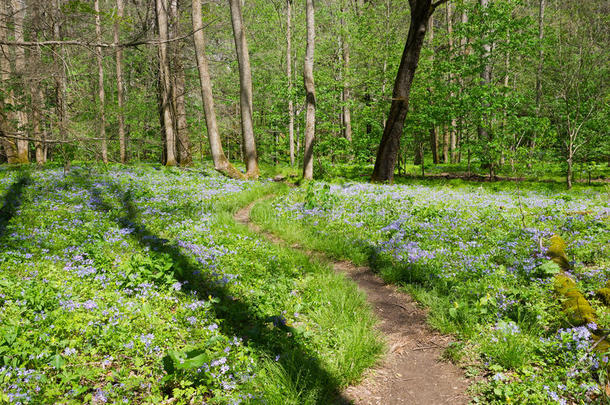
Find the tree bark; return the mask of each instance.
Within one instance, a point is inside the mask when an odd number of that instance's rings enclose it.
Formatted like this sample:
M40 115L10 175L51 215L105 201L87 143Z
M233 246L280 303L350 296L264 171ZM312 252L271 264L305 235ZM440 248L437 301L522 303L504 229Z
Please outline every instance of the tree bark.
M286 12L287 19L286 34L287 38L286 57L286 72L288 83L288 103L289 125L288 129L289 135L289 150L291 167L294 167L295 161L295 150L294 127L294 108L292 96L293 85L292 78L292 49L291 51L292 43L292 23L291 19L292 13L292 0L286 0L287 11Z
M252 80L248 49L241 8L241 0L229 0L234 37L239 68L240 84L240 98L242 137L243 141L243 149L246 167L246 176L249 178L258 178L260 174L258 164L258 160L254 135L252 114L253 114Z
M343 82L342 99L343 103L342 108L342 125L344 138L351 143L352 139L351 111L349 106L349 102L351 97L351 92L349 83L350 73L350 54L348 29L343 15L346 11L346 7L342 6L341 12L342 14L341 19L342 37L341 35L343 67Z
M439 141L437 132L436 128L436 124L433 119L431 124L429 133L430 137L430 146L432 154L434 164L439 164L438 141ZM434 35L434 17L431 17L429 24L429 44L432 51L431 54L431 63L434 70L435 60ZM417 144L415 146L415 157L420 156L422 147ZM432 87L428 87L428 93L430 97L430 103L433 104L433 91ZM415 165L420 164L418 163L414 163ZM423 154L421 158L423 160ZM447 163L444 160L443 163Z
M25 66L26 62L25 53L25 48L21 46L15 46L15 68L14 72L18 82L20 90L17 95L17 99L24 99L26 94ZM24 0L12 0L12 10L14 22L14 33L15 41L20 42L24 41L23 25L26 14L26 5ZM16 140L18 162L24 164L29 162L29 158L28 154L29 148L29 142L24 139ZM28 128L28 121L26 112L22 107L16 111L17 122L18 128L17 132L23 134ZM16 103L22 105L26 104L25 99Z
M54 65L58 70L55 75L55 83L56 113L58 122L59 136L62 139L66 140L67 118L67 110L66 97L67 81L64 62L63 61L65 52L63 46L60 46L58 51L53 53ZM54 7L56 11L55 20L53 26L53 36L55 40L60 41L61 39L60 9L62 4L61 0L54 0Z
M0 99L0 132L2 144L9 164L19 164L17 149L17 145L15 140L4 136L5 135L10 135L11 132L15 132L10 124L14 120L13 107L14 102L12 89L10 87L11 66L9 57L10 53L9 47L5 45L0 45L0 84L2 85L0 95L4 95ZM4 16L12 15L8 3L0 0L0 14ZM0 40L5 40L8 36L8 21L5 23L0 23Z
M542 72L544 61L544 49L542 44L544 37L544 22L545 0L539 0L538 30L539 28L538 37L538 45L539 49L538 56L538 64L536 74L536 114L538 118L540 118L541 112L542 88ZM530 167L532 161L536 146L536 133L534 132L532 137L529 156L531 161L527 163Z
M99 120L99 137L101 140L101 150L102 160L104 164L108 164L108 156L106 134L105 102L104 79L103 62L102 47L96 47L96 53L98 73L98 82ZM96 15L95 18L95 27L97 42L102 42L101 25L101 18L99 0L94 0L94 6Z
M390 112L378 150L371 181L378 182L392 182L394 177L394 171L405 119L407 114L411 86L417 66L429 19L435 7L431 4L431 0L410 0L411 20L408 35L395 82Z
M188 165L192 162L192 158L190 148L190 140L188 134L188 126L186 117L185 94L185 74L181 56L181 50L182 46L180 42L173 42L171 46L172 52L172 59L170 64L172 75L172 104L173 108L178 162L182 166ZM180 21L178 0L171 0L171 20L170 41L179 37L180 29L179 25Z
M192 0L192 6L193 36L201 89L202 99L210 148L215 169L220 172L229 177L236 178L244 178L243 174L233 167L225 155L222 146L217 124L211 82L209 72L207 59L205 55L205 39L203 31L202 12L201 0Z
M304 85L306 93L306 111L305 136L305 145L303 163L303 178L309 180L313 179L313 147L315 135L315 111L316 107L315 92L315 86L313 72L315 37L315 28L314 5L313 0L306 0L306 16L307 36L306 51L304 63Z
M429 133L430 137L430 146L432 154L433 161L434 165L439 163L438 154L438 140L435 125L431 125Z
M175 149L175 135L173 122L173 118L171 112L171 102L170 98L171 92L171 83L169 70L167 46L168 34L168 19L167 15L168 7L168 0L156 0L156 8L158 31L160 43L158 48L159 58L160 104L161 114L165 139L166 154L165 163L168 166L176 166Z
M486 113L482 113L481 122L478 126L478 130L479 140L482 142L487 142L487 147L488 153L487 159L491 159L487 163L489 164L490 177L493 177L494 173L494 165L493 158L490 153L490 146L492 139L492 135L488 127L488 118ZM481 85L485 86L489 86L491 82L491 65L488 59L489 59L491 51L491 45L483 38L483 52L481 56L483 60L483 66L480 75ZM481 12L485 13L489 4L489 0L479 0ZM487 101L484 101L482 108L486 109L490 106Z
M118 132L119 142L120 162L124 164L127 160L126 147L124 113L124 95L122 63L123 55L123 49L117 46L116 53L116 65L118 108ZM123 0L116 0L116 18L114 26L114 43L118 45L119 39L120 25L124 15L124 5Z
M457 122L456 117L452 115L450 126L449 134L450 138L449 143L450 163L456 163L457 157L456 149L457 129ZM453 38L453 20L452 4L448 1L446 8L447 29L448 33L449 59L453 54L454 45ZM453 75L449 72L449 82L453 85L455 81ZM451 90L450 96L452 100L455 98L455 93Z

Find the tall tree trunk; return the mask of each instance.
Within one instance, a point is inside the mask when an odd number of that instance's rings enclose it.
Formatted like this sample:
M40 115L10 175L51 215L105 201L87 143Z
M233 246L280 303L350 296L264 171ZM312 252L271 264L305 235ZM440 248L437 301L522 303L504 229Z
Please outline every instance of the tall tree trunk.
M307 37L306 51L304 63L304 71L303 75L306 94L306 111L305 136L305 145L303 163L303 178L309 180L313 179L313 147L315 136L315 111L316 107L314 78L313 74L315 35L315 28L314 5L313 0L306 0L306 15Z
M241 119L243 146L246 168L246 176L249 178L258 178L259 174L258 160L254 135L252 115L253 111L252 80L248 49L241 8L241 0L229 0L234 37L239 68L240 84L240 97Z
M342 120L343 134L346 140L351 143L352 139L351 111L349 106L349 102L351 98L349 81L350 75L350 56L349 41L348 28L345 22L345 18L343 14L346 12L346 7L342 4L341 14L342 12L341 20L342 36L341 34L343 69L343 82L342 99L343 103L342 108Z
M410 89L417 66L429 19L435 9L430 0L410 0L411 20L408 35L395 82L391 107L382 138L378 150L371 181L378 182L393 182L394 171L405 119L408 111Z
M24 47L20 46L15 46L15 75L18 80L20 90L17 96L20 100L17 104L25 105L26 88L25 69L26 60ZM13 15L14 23L14 35L15 41L22 42L24 41L23 25L26 14L26 5L24 0L12 0ZM16 144L19 163L29 163L29 158L28 154L29 148L29 144L27 139L17 139ZM22 107L15 112L18 119L18 132L23 138L27 134L28 126L28 121L26 112Z
M456 163L457 157L456 149L457 127L457 121L454 115L452 114L449 133L450 138L449 143L450 163ZM453 17L452 4L448 1L446 8L446 14L448 37L448 44L449 48L448 50L449 60L453 55L453 50L454 46L453 37ZM452 86L455 82L452 74L449 72L449 81ZM452 100L455 98L455 93L451 90L450 96Z
M572 188L573 167L573 159L572 146L571 143L568 149L567 168L566 179L567 183L567 188L570 189Z
M102 47L96 47L96 53L98 73L99 124L99 137L101 140L101 150L102 160L106 165L108 162L108 156L106 135L105 102L104 79ZM102 43L101 24L101 15L100 11L99 0L95 0L94 2L95 14L96 36L98 43Z
M172 76L172 103L174 114L174 121L178 156L178 160L181 166L189 165L192 161L188 131L188 126L186 117L185 94L185 74L181 56L181 49L182 45L178 42L174 42L171 47L172 51L172 59L170 64ZM171 0L171 22L170 39L177 38L181 32L179 26L180 20L178 0Z
M433 161L434 165L439 163L438 148L438 137L436 129L436 125L434 121L431 124L429 133L430 137L430 146L432 153ZM435 63L434 32L434 17L431 16L429 26L429 44L432 51L431 54L431 63L433 67ZM433 97L433 91L432 87L428 87L428 93L430 97L430 103L432 103ZM421 147L417 143L415 146L415 156L419 156ZM417 165L418 163L414 163Z
M19 164L16 141L9 136L17 135L10 124L14 119L13 108L14 102L12 89L10 87L10 76L12 71L9 57L10 51L8 45L0 45L0 97L0 115L0 139L9 164ZM8 21L0 23L0 40L8 40ZM0 1L0 15L5 16L11 15L9 4L4 1Z
M37 165L42 166L45 162L45 145L44 143L45 133L42 129L42 120L44 101L44 84L41 77L40 72L33 71L29 79L29 89L31 97L31 117L30 121L33 135L37 139L34 143L35 149L35 156ZM31 25L32 39L38 41L42 30L42 4L38 3L33 3L30 8L32 11L32 20ZM40 46L36 46L31 51L33 66L42 67L42 52Z
M30 91L32 99L32 116L31 120L32 126L32 133L37 140L35 142L35 152L36 162L38 166L42 166L45 162L45 146L44 141L45 135L41 125L42 115L42 107L44 104L43 85L41 79L30 79ZM41 52L40 47L35 47L32 51L34 63L38 66L42 66Z
M487 114L484 113L480 120L482 121L478 126L478 130L479 140L482 142L487 142L487 159L489 159L489 165L490 177L494 176L493 168L494 166L493 157L490 150L492 139L492 134L488 127L489 124ZM491 45L484 39L483 46L483 52L481 56L483 60L483 66L480 75L481 81L481 85L488 86L491 84L491 65L489 59L491 52ZM489 0L479 0L481 12L486 13L489 4ZM487 101L484 101L483 108L487 109L489 105Z
M468 129L464 122L464 118L460 116L459 121L459 131L456 137L455 142L456 146L454 149L455 151L458 146L460 146L469 138L467 133ZM463 34L460 40L460 52L467 56L468 53L468 38ZM463 8L461 13L460 20L461 26L464 27L468 22L468 15L465 8ZM460 97L464 94L464 81L462 76L459 76L457 79L459 86L459 91ZM455 163L460 163L462 155L461 149L457 154L455 161Z
M291 19L292 13L292 0L286 0L287 9L286 14L287 18L286 25L287 46L286 47L286 72L288 83L288 91L289 97L288 102L289 124L289 150L291 167L294 167L295 161L295 150L294 127L294 108L292 96L293 83L292 80L292 52L291 48L292 44L292 23Z
M544 61L544 50L543 46L544 32L544 22L545 0L539 0L538 29L538 45L539 49L538 54L538 62L536 74L536 114L538 118L540 118L541 112L542 86L542 72ZM529 156L531 161L527 163L530 168L532 161L536 146L536 133L534 132L532 137Z
M390 31L390 20L391 10L390 12L391 4L391 0L386 0L385 5L385 22L384 26L385 30L385 43L383 55L382 74L382 96L385 100L386 94L386 88L387 80L386 76L388 64L389 53ZM382 117L382 126L385 127L387 121L384 110Z
M438 154L438 145L437 138L436 129L434 125L432 125L429 132L430 138L430 146L432 154L433 161L434 165L439 163Z
M64 62L64 48L60 45L58 50L53 53L54 65L58 72L54 75L55 79L55 84L56 112L58 123L59 134L58 135L60 138L65 140L67 135L66 131L67 127L67 116L66 97L67 81ZM55 20L53 26L53 36L54 40L59 41L62 39L61 34L60 13L62 2L61 0L54 0L54 7L56 11Z
M171 84L169 68L167 47L168 35L168 0L156 0L156 8L158 31L160 43L158 48L159 58L160 106L165 138L166 155L165 162L167 166L176 166L175 149L175 135L173 122L173 118L171 112L171 102L170 98L171 92Z
M211 82L209 72L207 59L205 55L205 40L203 31L202 12L201 0L192 0L192 8L193 36L201 89L202 99L210 148L215 169L220 172L232 178L243 178L243 175L231 165L224 153L220 136L218 130L214 105Z
M118 106L118 132L119 142L120 162L125 163L127 159L126 152L125 126L124 119L124 95L122 63L123 51L121 47L116 47L116 71ZM114 26L114 41L115 45L119 43L119 30L124 14L124 5L123 0L116 0L116 18Z

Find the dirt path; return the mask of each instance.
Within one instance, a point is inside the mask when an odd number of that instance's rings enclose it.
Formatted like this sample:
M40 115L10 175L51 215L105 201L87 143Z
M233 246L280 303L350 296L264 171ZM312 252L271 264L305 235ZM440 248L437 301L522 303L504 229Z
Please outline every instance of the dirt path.
M334 267L335 271L345 274L357 283L360 289L365 292L379 322L377 328L385 335L389 351L377 366L367 372L362 382L357 385L348 387L344 392L344 396L357 405L384 405L405 404L422 405L445 404L466 404L470 400L465 393L468 383L459 368L441 359L442 353L449 343L450 339L431 330L425 323L426 316L425 311L418 307L412 298L391 285L386 285L370 268L357 266L350 262L332 260L318 252L305 251L309 255L326 261ZM255 202L238 211L233 218L237 221L248 226L274 243L286 245L284 241L274 235L263 231L256 225L250 221L250 212ZM290 247L304 251L299 245L294 245Z

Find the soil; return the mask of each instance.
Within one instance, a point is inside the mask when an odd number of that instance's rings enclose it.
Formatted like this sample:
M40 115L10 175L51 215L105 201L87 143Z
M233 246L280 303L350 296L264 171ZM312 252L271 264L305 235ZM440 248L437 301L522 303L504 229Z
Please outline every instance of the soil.
M344 274L353 280L365 294L379 322L377 328L385 337L388 350L377 366L367 371L362 381L345 389L343 395L345 402L360 405L384 405L407 404L419 405L450 404L466 404L471 400L466 393L468 382L461 369L442 359L443 350L451 343L451 337L440 334L430 329L426 322L426 311L419 307L411 296L401 291L395 286L386 284L367 266L357 266L350 262L333 260L318 252L307 251L298 245L291 245L290 248L299 250L318 260L323 260L331 265L336 272ZM246 225L272 242L286 246L283 240L272 234L265 232L250 220L250 212L255 202L238 211L233 217L236 221Z

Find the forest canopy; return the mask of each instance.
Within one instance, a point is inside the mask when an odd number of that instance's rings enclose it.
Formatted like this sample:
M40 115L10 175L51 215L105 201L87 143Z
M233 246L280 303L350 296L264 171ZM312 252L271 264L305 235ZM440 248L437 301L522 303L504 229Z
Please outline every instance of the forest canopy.
M0 12L0 104L1 159L13 163L99 159L105 162L149 161L187 165L194 159L214 158L216 168L234 177L243 176L229 162L244 161L247 177L257 177L256 162L303 164L304 153L319 174L335 163L370 164L388 158L378 153L388 117L393 124L391 105L401 101L395 86L403 49L406 53L416 17L422 24L421 41L409 83L404 122L394 126L399 141L392 152L397 163L382 180L392 180L394 171L412 164L452 164L467 172L537 176L555 166L571 184L575 168L593 178L604 175L609 161L609 11L607 2L595 0L586 2L537 0L423 1L371 0L302 2L262 0L210 2L175 0L52 0L14 0L3 2ZM305 153L306 143L312 143L311 153Z

